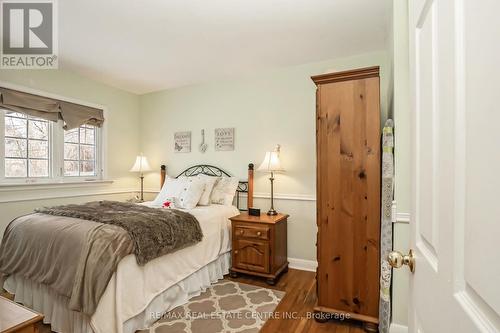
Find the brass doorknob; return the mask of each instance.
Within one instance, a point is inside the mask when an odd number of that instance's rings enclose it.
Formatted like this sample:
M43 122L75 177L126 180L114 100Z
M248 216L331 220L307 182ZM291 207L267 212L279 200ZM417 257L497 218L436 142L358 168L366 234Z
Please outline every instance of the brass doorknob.
M388 263L394 268L399 268L403 266L403 265L407 265L412 273L415 271L415 259L413 253L413 252L410 248L409 253L410 254L404 255L398 251L393 251L388 254L387 259Z

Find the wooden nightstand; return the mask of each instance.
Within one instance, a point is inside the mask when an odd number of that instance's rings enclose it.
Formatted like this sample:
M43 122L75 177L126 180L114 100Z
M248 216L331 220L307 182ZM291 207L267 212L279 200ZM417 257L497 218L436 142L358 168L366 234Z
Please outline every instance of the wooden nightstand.
M4 297L0 297L0 333L38 333L38 327L41 323L43 319L43 315L37 313L21 305L11 301Z
M267 278L267 284L274 285L278 276L283 272L288 271L287 250L287 219L289 215L281 214L270 216L264 213L260 216L251 216L247 213L243 213L229 219L232 221L232 266L230 272L231 277L237 277L238 273L243 273Z

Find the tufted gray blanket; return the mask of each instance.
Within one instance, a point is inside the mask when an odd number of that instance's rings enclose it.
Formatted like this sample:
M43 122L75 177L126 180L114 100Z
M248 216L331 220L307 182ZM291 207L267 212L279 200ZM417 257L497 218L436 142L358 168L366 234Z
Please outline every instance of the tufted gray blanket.
M41 208L35 212L52 215L78 218L118 226L126 230L134 243L134 252L138 264L143 265L151 260L202 240L202 231L199 223L194 216L186 212L173 209L160 209L129 203L110 201L97 201L79 205L76 204Z
M18 275L49 287L68 300L68 305L70 309L92 315L97 307L98 303L121 259L130 254L135 253L138 264L143 265L155 258L201 241L203 235L199 223L194 216L185 212L167 209L157 209L134 204L108 201L101 201L78 205L69 205L38 209L36 213L20 217L11 222L5 231L0 248L0 288L8 275Z

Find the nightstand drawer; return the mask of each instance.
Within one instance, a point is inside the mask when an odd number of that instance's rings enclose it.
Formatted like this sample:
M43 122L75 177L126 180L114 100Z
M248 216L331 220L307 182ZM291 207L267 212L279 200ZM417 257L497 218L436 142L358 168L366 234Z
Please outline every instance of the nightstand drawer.
M233 266L242 269L265 273L269 273L269 268L270 264L269 259L269 243L265 241L238 239L233 242L234 247L233 250Z
M268 240L269 238L269 227L265 226L254 225L252 226L238 224L240 225L235 226L235 232L234 236L238 238L255 238L264 240Z

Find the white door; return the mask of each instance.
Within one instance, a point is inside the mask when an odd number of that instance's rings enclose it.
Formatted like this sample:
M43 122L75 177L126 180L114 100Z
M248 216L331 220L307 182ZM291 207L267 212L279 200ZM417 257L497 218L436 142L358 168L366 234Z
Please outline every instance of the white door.
M412 211L411 246L415 252L416 268L411 280L409 322L410 332L446 332L455 333L500 332L500 56L500 0L409 0L410 64L410 81L412 101Z

